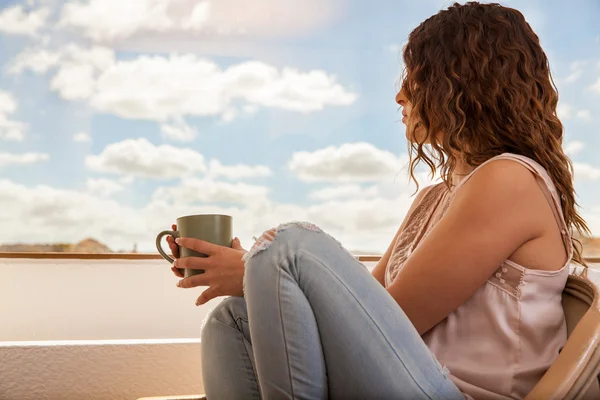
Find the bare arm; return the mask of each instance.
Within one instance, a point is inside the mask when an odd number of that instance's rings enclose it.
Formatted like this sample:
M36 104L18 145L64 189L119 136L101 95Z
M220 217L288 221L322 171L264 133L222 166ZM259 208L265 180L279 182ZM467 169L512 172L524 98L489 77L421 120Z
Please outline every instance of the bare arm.
M420 334L424 334L470 298L511 254L527 241L540 237L543 231L539 216L536 210L540 209L538 186L533 175L526 168L511 161L497 160L483 167L459 191L442 218L406 261L400 273L387 289L409 318Z
M408 217L416 207L421 201L425 193L432 187L426 187L419 192L413 201L400 227L388 247L386 251L372 272L372 274L385 288L385 271L392 251L399 235L404 229L407 222Z

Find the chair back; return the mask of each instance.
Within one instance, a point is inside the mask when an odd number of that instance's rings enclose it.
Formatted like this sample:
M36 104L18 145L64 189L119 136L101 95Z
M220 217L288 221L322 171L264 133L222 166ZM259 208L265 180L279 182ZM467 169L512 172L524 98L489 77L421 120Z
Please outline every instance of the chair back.
M568 339L558 357L531 392L527 395L526 400L534 400L563 399L567 400L584 399L600 399L600 326L599 293L595 284L586 278L571 274L562 295L562 303L566 319Z

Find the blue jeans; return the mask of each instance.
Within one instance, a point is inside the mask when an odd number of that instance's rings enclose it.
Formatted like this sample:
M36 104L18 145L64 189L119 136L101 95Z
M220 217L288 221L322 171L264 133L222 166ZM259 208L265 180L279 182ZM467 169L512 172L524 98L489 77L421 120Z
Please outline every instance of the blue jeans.
M206 320L202 333L202 370L206 394L209 400L264 399L464 399L425 344L410 321L389 293L362 265L327 234L293 223L276 232L274 240L251 252L246 263L244 297L230 297L220 303Z

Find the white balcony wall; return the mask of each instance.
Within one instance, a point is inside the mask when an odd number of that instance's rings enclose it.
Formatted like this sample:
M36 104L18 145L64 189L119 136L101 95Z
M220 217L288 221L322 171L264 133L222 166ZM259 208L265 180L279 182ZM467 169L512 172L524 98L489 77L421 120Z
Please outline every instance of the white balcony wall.
M177 278L173 275L167 262L159 260L98 260L4 259L0 265L0 319L4 322L0 328L0 341L89 340L132 339L199 338L201 324L205 316L217 301L198 308L194 304L202 289L180 289L175 286Z
M202 321L208 313L220 300L216 299L201 307L193 305L203 289L179 289L167 262L160 260L98 260L0 259L0 400L55 399L59 400L134 399L144 396L202 393L199 338Z
M179 289L167 263L160 260L100 260L0 259L0 400L60 400L130 400L146 396L196 394L204 392L201 376L199 336L202 321L219 300L198 308L194 304L202 289ZM598 271L593 271L591 277L599 283ZM371 269L375 263L367 263Z

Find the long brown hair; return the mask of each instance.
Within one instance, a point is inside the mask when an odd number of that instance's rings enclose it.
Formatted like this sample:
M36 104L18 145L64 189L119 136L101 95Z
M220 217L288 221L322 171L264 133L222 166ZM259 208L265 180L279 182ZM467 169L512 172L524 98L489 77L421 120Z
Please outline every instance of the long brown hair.
M567 226L583 236L591 233L578 211L572 177L573 165L562 149L563 127L556 113L558 94L550 73L548 60L535 33L519 11L496 4L483 4L468 1L464 6L457 3L427 19L411 32L403 54L405 65L402 87L412 106L412 113L417 121L416 127L424 133L410 143L410 176L416 182L414 171L419 162L424 162L434 175L437 171L448 186L459 155L469 166L477 166L489 159L505 152L523 155L535 160L547 170L560 195L562 208ZM584 265L580 245L574 244L574 261Z

